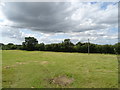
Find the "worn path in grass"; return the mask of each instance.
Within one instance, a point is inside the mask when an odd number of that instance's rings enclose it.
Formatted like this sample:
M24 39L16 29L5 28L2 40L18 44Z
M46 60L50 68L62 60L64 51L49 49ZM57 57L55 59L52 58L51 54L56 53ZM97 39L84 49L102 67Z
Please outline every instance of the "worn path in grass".
M63 87L74 88L117 88L118 86L118 63L116 55L102 54L93 54L87 55L89 54L73 53L51 52L30 51L29 51L9 50L4 50L3 53L3 87L8 88L6 87L17 88L51 88ZM61 80L66 80L66 82L64 82Z

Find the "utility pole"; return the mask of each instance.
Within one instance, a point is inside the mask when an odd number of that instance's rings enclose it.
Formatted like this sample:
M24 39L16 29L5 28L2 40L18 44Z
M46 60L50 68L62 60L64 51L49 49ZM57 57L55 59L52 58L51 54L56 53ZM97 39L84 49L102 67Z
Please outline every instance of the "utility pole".
M89 38L88 40L88 55L90 51L89 48Z

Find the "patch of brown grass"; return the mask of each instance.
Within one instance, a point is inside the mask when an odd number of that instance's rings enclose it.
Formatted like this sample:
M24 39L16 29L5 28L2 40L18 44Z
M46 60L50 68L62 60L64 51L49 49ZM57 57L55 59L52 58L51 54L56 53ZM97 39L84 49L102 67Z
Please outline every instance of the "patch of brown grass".
M66 76L59 76L57 77L56 77L52 79L49 80L49 82L60 86L66 86L72 83L73 83L74 79L73 78L69 78Z

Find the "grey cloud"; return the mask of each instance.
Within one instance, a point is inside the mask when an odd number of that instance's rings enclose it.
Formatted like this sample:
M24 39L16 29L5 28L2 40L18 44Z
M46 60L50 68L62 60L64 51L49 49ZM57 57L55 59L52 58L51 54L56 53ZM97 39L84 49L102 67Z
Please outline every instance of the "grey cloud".
M104 18L100 19L98 18L100 17L94 18L94 14L93 10L89 10L90 14L89 14L85 12L85 14L82 18L82 20L76 20L76 21L71 19L71 17L75 12L76 14L77 9L81 7L79 5L75 7L69 2L39 2L41 3L35 2L27 2L19 3L15 2L13 3L5 3L5 5L2 10L7 18L14 23L14 25L10 27L17 28L27 28L33 30L49 33L62 32L72 32L70 31L77 32L81 32L91 30L96 30L108 28L102 24L106 24L104 23L108 24L115 23L116 19L114 20L110 19L110 17L105 20ZM86 20L88 19L90 18L97 24L94 26L87 25L83 26L79 26L80 23L87 22ZM93 8L97 8L95 7L90 7L90 9ZM68 18L67 20L65 19ZM80 5L82 5L81 3ZM81 13L82 15L82 12ZM96 20L97 19L99 20Z
M59 29L56 26L60 24L62 21L64 24L64 19L72 13L72 10L68 10L69 8L69 4L71 3L42 3L44 2L40 3L30 3L26 2L28 3L6 3L4 8L3 11L7 18L12 21L16 23L15 24L21 25L27 27L25 28L30 28L34 30L47 31L53 32L56 30L56 31L60 31L61 30L57 30L55 29Z
M99 38L96 40L102 40L99 37L102 37L109 33L98 33L102 31L99 30L105 30L112 27L115 27L117 22L117 14L116 9L114 13L113 12L114 9L108 9L108 7L107 6L107 11L101 11L100 9L96 9L96 8L101 6L97 5L88 5L88 7L87 8L87 3L73 6L70 2L66 2L58 3L60 2L54 3L42 3L44 2L38 3L29 2L25 2L23 3L5 3L5 7L4 5L2 11L6 17L9 21L13 22L13 24L9 24L3 25L4 29L3 29L2 34L5 38L6 37L12 38L12 40L15 39L22 41L23 39L24 38L20 36L22 36L18 29L28 29L33 31L37 31L47 33L62 33L64 32L68 34L71 34L70 37L73 41L73 42L77 42L77 40L88 40L86 39L90 36L94 38L98 37ZM40 41L44 41L48 43L51 42L56 41L54 42L61 41L63 40L59 39L61 40L53 40L52 38L48 40L49 37L45 38L46 37L42 38L41 37ZM77 20L72 19L73 14L78 14L78 17L81 17L81 19L75 19ZM91 31L93 30L96 32L90 32L86 34L85 31ZM70 33L83 33L79 35L77 34L73 35ZM8 32L7 28L6 30L5 27L9 27L10 28ZM91 23L86 24L86 22L89 22L89 19ZM80 10L80 14L79 12Z

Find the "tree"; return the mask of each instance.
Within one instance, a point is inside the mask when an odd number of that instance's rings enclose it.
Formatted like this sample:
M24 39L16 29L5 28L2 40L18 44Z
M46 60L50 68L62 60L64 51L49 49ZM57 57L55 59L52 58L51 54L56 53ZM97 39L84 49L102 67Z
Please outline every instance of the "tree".
M114 46L114 49L115 53L120 54L120 41L118 44L117 42Z
M4 44L2 43L0 43L0 50L2 50L4 46Z
M89 49L90 51L88 52L93 53L97 53L97 48L96 47L97 45L90 43L89 45Z
M83 44L84 43L78 42L76 45L82 46Z
M9 43L6 45L15 45L13 43Z
M38 43L37 39L33 37L25 37L25 42L22 43L23 47L23 49L30 51L36 50L35 49L35 47Z
M5 50L27 50L31 51L35 50L42 51L49 51L64 52L74 52L87 53L88 51L88 43L85 43L79 42L75 45L69 40L71 39L66 39L61 43L53 43L45 45L46 44L42 43L38 44L38 42L36 38L32 37L25 37L25 42L22 43L22 45L16 45L12 43L9 43L6 45L2 43L0 43L0 49ZM90 53L104 53L109 54L107 53L112 54L120 54L120 42L118 43L117 43L114 45L107 45L109 44L103 45L99 45L91 43L89 43L89 47Z
M47 44L46 46L45 44L45 50L48 51L52 51L52 47L51 44Z
M72 52L74 48L73 49L74 45L70 40L71 39L65 39L62 43L62 47L63 51L68 52Z
M45 46L44 43L39 43L41 44L36 44L35 48L37 49L35 50L44 51L45 50Z

